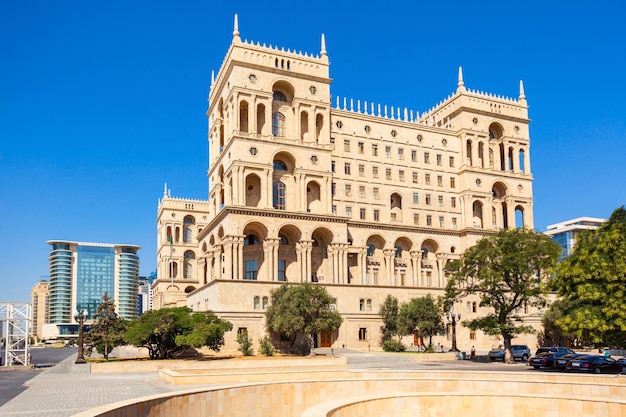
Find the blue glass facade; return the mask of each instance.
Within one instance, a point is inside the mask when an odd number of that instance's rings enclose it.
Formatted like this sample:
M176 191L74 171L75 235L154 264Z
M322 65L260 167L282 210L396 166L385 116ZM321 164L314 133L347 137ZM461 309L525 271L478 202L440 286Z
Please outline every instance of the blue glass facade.
M132 247L123 247L119 257L119 293L116 298L119 310L119 315L125 319L132 319L137 317L139 301L138 288L139 266L139 257L136 255L137 249Z
M79 311L88 311L88 317L92 317L96 311L97 306L101 303L103 294L107 292L110 298L116 299L115 288L115 252L113 247L87 246L79 245L77 251L77 281L76 304Z

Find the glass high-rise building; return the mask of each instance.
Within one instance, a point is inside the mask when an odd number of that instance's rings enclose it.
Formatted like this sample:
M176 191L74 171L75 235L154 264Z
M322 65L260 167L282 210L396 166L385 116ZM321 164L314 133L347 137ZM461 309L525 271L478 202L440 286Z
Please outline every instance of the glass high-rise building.
M547 231L543 233L549 236L562 247L562 253L558 260L560 262L572 254L576 243L576 237L580 232L588 230L594 230L601 226L602 223L606 221L605 219L588 217L581 217L547 226Z
M90 318L94 314L105 292L114 300L118 314L125 319L137 318L138 304L138 290L139 258L137 253L142 247L134 245L92 243L53 240L46 242L53 247L49 255L50 268L49 323L70 323L74 321L72 312L76 310L87 310Z

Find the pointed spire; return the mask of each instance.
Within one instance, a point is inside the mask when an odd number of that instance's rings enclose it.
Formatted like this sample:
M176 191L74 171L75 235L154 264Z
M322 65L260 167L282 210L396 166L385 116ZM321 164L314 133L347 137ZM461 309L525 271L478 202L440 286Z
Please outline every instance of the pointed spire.
M212 86L215 82L215 72L213 69L211 72L211 84Z
M236 13L234 16L234 21L233 40L235 42L241 42L240 33L238 29L238 16Z
M165 181L164 186L164 192L163 196L166 197L168 196L167 188L167 184Z
M526 97L525 95L523 82L524 81L520 80L520 89L519 100L521 104L527 104Z
M321 48L320 55L323 56L327 56L326 45L325 36L323 32L321 35Z
M463 77L462 68L463 67L459 66L458 77L457 92L465 92L466 90L464 84Z

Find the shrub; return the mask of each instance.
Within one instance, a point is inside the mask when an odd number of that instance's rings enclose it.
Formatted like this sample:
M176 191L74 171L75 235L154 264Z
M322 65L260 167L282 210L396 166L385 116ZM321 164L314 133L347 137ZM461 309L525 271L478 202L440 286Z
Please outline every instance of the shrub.
M401 352L405 351L405 347L400 341L392 339L385 341L382 346L383 350L386 352Z
M252 341L248 335L247 333L243 334L239 334L237 338L237 342L238 342L240 346L239 346L238 350L241 351L244 356L252 356L254 352L253 348L252 347Z
M265 337L259 340L260 349L260 353L266 356L273 356L275 352L275 350L271 342L271 341L270 337L266 335Z

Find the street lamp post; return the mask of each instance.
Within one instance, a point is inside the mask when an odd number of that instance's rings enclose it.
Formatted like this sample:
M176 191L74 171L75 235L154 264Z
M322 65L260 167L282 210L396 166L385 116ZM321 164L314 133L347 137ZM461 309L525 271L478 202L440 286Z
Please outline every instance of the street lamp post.
M86 363L84 356L83 335L83 331L84 323L89 313L85 310L83 311L74 311L74 316L73 314L74 319L78 322L79 327L78 344L78 354L76 359L75 364L79 364Z
M449 350L452 352L459 352L459 349L457 348L456 337L456 328L457 320L458 322L461 318L461 314L460 313L456 313L455 314L453 310L450 310L446 315L449 323L452 325L452 348Z

